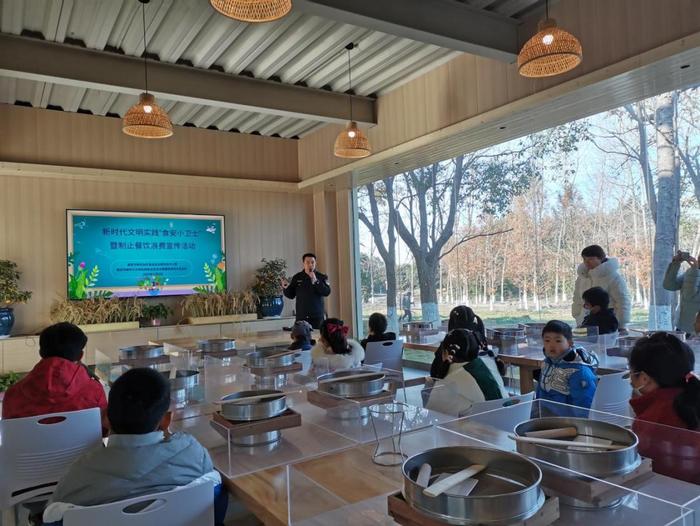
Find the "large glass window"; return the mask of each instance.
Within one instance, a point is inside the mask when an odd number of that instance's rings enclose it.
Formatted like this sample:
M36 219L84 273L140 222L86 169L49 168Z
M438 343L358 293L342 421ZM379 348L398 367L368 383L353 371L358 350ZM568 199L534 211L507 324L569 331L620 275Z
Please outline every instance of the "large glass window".
M358 262L362 317L365 322L372 312L386 313L393 331L405 320L444 320L454 305L469 304L491 327L535 320L561 319L573 323L572 304L581 250L588 245L600 245L624 279L632 305L629 328L672 328L672 313L678 300L677 293L664 289L664 275L677 248L698 258L700 247L700 90L694 88L668 93L498 145L412 170L355 189L359 225Z

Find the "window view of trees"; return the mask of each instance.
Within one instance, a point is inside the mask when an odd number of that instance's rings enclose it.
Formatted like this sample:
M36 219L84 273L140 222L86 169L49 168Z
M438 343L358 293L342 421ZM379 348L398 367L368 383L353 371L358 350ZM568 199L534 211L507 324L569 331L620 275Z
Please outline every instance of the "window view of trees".
M591 244L602 245L610 256L618 258L634 304L632 325L670 328L676 294L663 289L663 275L677 248L697 255L700 250L700 91L697 87L668 93L505 143L380 180L357 189L357 205L360 224L360 278L364 318L375 311L386 312L394 329L408 319L439 320L456 304L470 304L487 320L500 323L555 317L572 321L570 308L581 248Z

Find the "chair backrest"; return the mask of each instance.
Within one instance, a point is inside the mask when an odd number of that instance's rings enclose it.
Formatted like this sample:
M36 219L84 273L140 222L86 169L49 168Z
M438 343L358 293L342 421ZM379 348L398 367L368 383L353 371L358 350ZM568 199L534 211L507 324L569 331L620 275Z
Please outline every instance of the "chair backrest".
M161 524L172 526L197 526L214 524L214 490L211 482L177 488L164 492L102 505L69 509L63 515L63 526L146 526Z
M624 377L629 374L627 371L612 373L598 376L598 384L592 401L590 418L596 420L600 420L619 425L628 425L629 421L625 418L616 418L611 415L605 415L595 412L597 411L628 417L630 416L630 407L629 403L632 393L632 388L628 379Z
M507 398L474 403L466 414L461 416L470 416L480 423L494 427L502 431L512 432L516 425L524 421L529 420L532 408L532 402L534 398L534 391L523 395L515 396Z
M52 493L57 483L68 469L71 463L87 450L100 444L102 437L101 417L99 407L84 410L22 418L0 420L0 501L0 509L5 509L36 496Z
M365 356L364 364L371 365L379 362L383 363L384 368L396 371L401 372L403 367L403 340L389 340L391 341L371 342L366 343Z

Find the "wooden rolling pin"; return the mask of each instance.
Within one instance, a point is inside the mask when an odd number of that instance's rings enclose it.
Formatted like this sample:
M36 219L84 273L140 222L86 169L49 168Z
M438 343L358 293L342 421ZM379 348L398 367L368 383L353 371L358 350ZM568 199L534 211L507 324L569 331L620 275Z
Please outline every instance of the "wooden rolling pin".
M432 469L430 464L424 463L420 468L419 472L416 479L416 484L421 487L424 488L428 487L430 480Z
M475 464L431 485L423 490L423 494L430 497L436 497L447 491L456 485L479 473L485 469L484 465Z
M585 443L562 440L549 439L543 438L524 437L508 434L509 438L517 442L528 443L539 445L555 447L584 447L593 449L608 450L615 450L624 449L630 446L611 444L609 445L605 444Z
M254 395L228 400L221 400L216 403L223 405L230 404L249 404L256 401L261 400L283 396L284 396L284 393L268 393L270 394L258 395Z
M574 438L578 435L578 431L576 427L570 426L572 427L556 428L549 429L543 430L526 432L525 437L540 438L548 438L552 439L559 438Z

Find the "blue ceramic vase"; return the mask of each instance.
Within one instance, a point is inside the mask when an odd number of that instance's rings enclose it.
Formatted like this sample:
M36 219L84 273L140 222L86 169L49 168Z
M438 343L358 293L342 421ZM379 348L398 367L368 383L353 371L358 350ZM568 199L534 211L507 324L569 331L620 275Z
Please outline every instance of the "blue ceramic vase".
M13 309L8 307L9 308L0 308L0 338L7 338L10 334L15 321Z
M278 317L280 316L283 310L284 304L282 296L278 296L274 297L260 297L260 310L263 318Z

